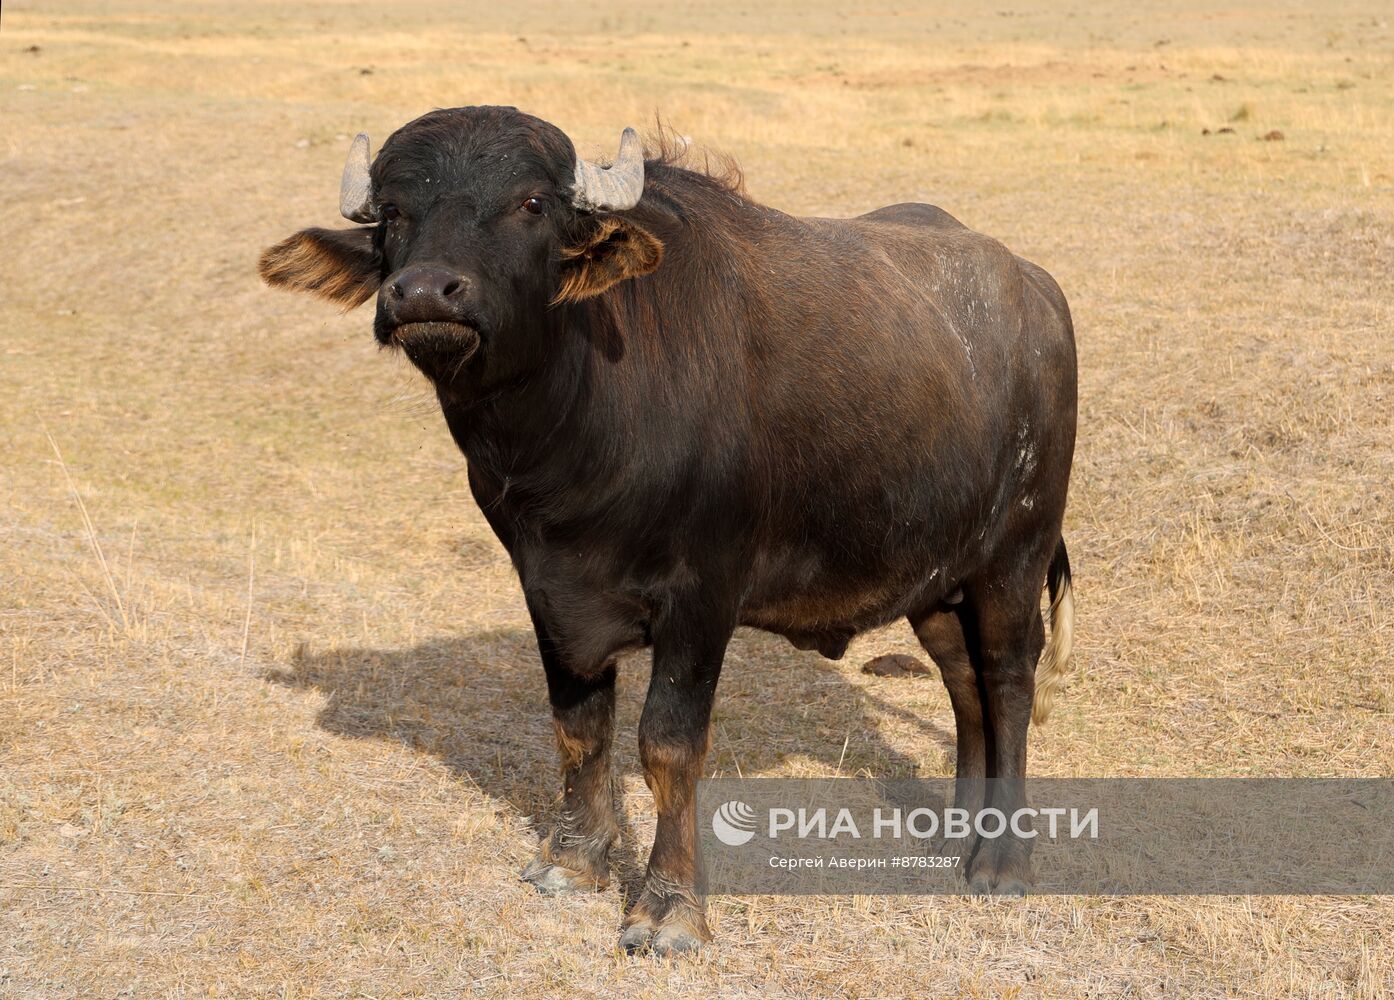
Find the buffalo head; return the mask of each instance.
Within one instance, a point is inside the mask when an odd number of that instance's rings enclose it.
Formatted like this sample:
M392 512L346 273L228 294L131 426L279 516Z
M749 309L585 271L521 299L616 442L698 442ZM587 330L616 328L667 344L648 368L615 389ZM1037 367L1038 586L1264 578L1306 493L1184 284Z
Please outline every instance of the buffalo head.
M596 296L618 282L655 270L663 252L657 238L622 214L637 205L643 193L644 161L639 139L631 128L623 131L617 162L607 168L579 159L569 138L557 127L511 108L472 107L433 111L396 130L373 161L367 136L360 134L352 143L339 190L341 214L363 226L345 230L305 229L265 251L259 270L269 284L307 291L351 308L376 295L375 335L382 345L398 347L444 390L477 390L522 374L546 345L545 332L559 305Z

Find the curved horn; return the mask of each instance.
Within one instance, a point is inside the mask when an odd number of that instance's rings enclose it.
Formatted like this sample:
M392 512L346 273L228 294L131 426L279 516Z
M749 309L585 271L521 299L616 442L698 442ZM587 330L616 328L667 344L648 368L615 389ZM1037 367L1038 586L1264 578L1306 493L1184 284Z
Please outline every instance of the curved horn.
M370 172L370 143L367 134L359 132L352 142L341 178L340 209L343 216L352 221L362 223L375 223L377 219L377 209L373 202Z
M632 208L640 201L644 183L644 161L642 147L634 128L625 128L622 133L619 154L614 164L606 169L577 157L573 187L573 205L583 211L611 210L620 211Z

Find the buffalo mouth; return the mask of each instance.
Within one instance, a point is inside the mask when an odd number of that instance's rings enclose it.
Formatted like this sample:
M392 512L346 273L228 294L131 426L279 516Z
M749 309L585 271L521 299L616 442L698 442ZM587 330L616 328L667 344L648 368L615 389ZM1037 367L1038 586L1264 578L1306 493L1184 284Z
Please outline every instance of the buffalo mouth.
M482 343L479 329L465 323L453 321L408 322L395 327L389 332L388 343L400 347L407 356L424 374L438 381L453 378L477 353Z

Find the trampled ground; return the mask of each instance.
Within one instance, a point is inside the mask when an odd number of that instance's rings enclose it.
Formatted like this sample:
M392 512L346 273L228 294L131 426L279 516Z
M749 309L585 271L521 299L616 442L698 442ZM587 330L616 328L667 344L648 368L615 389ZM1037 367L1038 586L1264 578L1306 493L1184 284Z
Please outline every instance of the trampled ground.
M5 3L0 29L0 455L0 997L569 995L1380 996L1394 989L1394 903L1366 898L715 899L717 946L697 962L666 963L615 955L620 895L550 901L515 880L555 805L551 724L525 612L509 564L467 495L463 466L420 379L372 345L367 310L346 314L261 287L253 269L258 249L306 224L336 225L337 176L350 134L386 132L434 105L513 103L563 126L588 153L611 153L620 128L662 114L678 131L741 161L753 196L799 214L854 214L891 201L930 200L1052 270L1075 307L1082 369L1081 435L1067 532L1076 567L1078 676L1031 750L1038 775L1376 775L1394 765L1394 58L1388 4L1286 4L1272 11L1191 4L927 6L660 4ZM738 637L721 684L713 772L753 775L950 774L953 717L939 681L867 678L857 665L873 652L917 652L906 628L863 639L836 665L756 633ZM653 828L632 740L647 669L638 657L621 672L621 747L635 864Z

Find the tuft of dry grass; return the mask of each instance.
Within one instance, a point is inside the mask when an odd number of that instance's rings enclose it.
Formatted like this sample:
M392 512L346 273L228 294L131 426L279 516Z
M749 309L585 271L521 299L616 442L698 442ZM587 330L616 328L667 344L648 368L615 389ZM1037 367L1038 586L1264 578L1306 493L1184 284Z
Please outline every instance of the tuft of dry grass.
M683 134L739 160L752 195L795 213L851 214L898 200L930 200L1052 270L1074 304L1082 359L1081 434L1068 531L1076 572L1078 674L1033 745L1032 770L1045 775L1388 775L1394 743L1394 345L1394 78L1389 11L1378 2L1300 3L1269 12L1196 3L965 10L947 3L861 10L820 3L438 5L317 2L74 3L6 5L0 43L0 146L11 248L0 264L0 863L0 997L581 995L1379 997L1391 993L1390 901L1373 898L897 899L732 897L712 901L717 947L695 962L634 961L612 953L622 903L617 893L550 901L514 881L555 809L551 726L525 611L508 563L468 496L462 463L416 377L372 348L367 319L260 287L257 253L302 225L336 224L336 179L350 134L379 136L434 105L513 103L566 127L586 153L608 153L621 126L662 116ZM721 684L712 772L774 775L951 773L953 717L937 681L861 675L867 656L917 652L907 628L865 637L837 664L754 633L738 637ZM627 806L622 866L639 867L654 824L632 744L647 666L635 658L622 671L620 761Z

